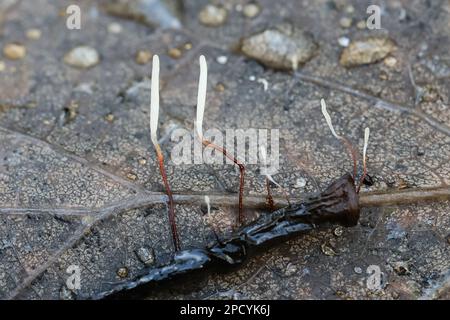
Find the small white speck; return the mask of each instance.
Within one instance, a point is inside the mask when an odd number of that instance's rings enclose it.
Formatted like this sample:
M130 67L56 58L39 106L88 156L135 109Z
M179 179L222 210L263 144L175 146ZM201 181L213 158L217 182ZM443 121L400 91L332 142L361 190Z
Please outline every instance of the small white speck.
M220 64L226 64L228 60L227 56L220 56L218 57L217 57L216 61Z
M122 26L118 23L112 23L108 25L108 32L115 34L121 33L122 31Z
M269 86L269 84L267 80L263 78L260 78L256 81L259 83L263 84L264 91L267 91Z
M295 187L298 188L302 188L306 186L306 181L305 179L301 177L302 178L298 178L296 181Z
M344 36L345 37L340 37L338 40L339 45L343 47L348 47L349 43L350 43L350 39L349 38Z
M355 267L354 270L355 273L360 274L362 273L362 269L359 267Z
M239 4L235 6L235 10L238 12L241 12L243 10L243 6Z
M253 76L249 76L249 80L251 81L255 81L256 79L256 77L252 75Z

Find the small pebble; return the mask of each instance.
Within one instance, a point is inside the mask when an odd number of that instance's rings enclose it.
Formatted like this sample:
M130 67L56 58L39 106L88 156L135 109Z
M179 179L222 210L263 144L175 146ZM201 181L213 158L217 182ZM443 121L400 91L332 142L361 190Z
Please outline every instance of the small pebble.
M343 47L348 47L349 43L350 43L350 39L348 37L342 36L344 37L340 37L338 40L339 45Z
M135 252L141 262L145 264L147 266L152 265L155 261L154 255L152 250L150 248L146 247L142 247L138 249Z
M140 159L138 160L140 161L138 161L140 165L146 165L147 161L146 159L142 158Z
M296 181L295 187L298 188L302 188L306 186L306 178L305 180L302 176L300 179L299 177Z
M90 68L98 64L100 60L99 54L94 48L87 46L80 46L73 49L65 55L64 60L65 63L73 67L84 69Z
M339 21L340 26L343 28L350 28L352 24L352 19L348 17L342 17Z
M122 32L122 26L118 23L112 23L108 25L108 32L114 34L118 34Z
M397 59L393 57L388 57L384 59L384 64L389 67L391 68L395 66L397 63Z
M253 75L249 76L249 78L250 81L255 81L256 79L257 78Z
M203 25L211 27L216 27L220 26L225 23L228 14L226 9L222 7L216 6L211 4L207 4L200 12L199 15L199 20Z
M143 65L148 63L152 58L153 54L148 50L139 50L136 55L136 62L139 64Z
M389 78L388 74L386 72L382 71L381 71L379 75L379 78L382 80L388 80Z
M330 246L325 243L324 242L321 246L321 249L324 254L328 256L336 256L337 254L334 250L334 249L330 247Z
M192 43L191 43L187 42L189 43L184 44L184 49L187 50L191 50L192 48Z
M266 66L277 69L288 70L296 70L298 66L306 62L312 58L317 51L318 47L311 34L300 29L291 24L281 24L253 35L243 40L241 49L244 54L249 57L255 59Z
M117 275L121 278L126 278L128 275L128 269L126 267L122 267L117 270Z
M168 54L171 58L176 59L180 58L182 54L181 50L177 48L172 48L168 50Z
M371 37L360 40L352 41L347 48L343 49L342 53L340 57L340 64L346 67L351 67L369 64L377 62L383 59L393 51L394 51L396 47L394 43L391 39L384 37Z
M248 18L254 18L259 15L260 11L260 8L258 4L254 3L249 3L244 6L242 10L245 17L246 16Z
M353 14L355 11L355 10L354 6L350 5L345 8L345 12L349 14Z
M362 272L362 268L358 267L354 267L354 272L358 274L361 274Z
M20 44L14 43L8 43L10 44L6 44L3 50L3 53L5 57L11 60L17 60L22 59L25 57L26 53L26 47Z
M225 90L225 86L223 85L225 84L219 83L215 86L215 90L219 92L224 92Z
M137 175L133 173L128 173L127 176L128 179L134 181L137 179Z
M34 29L31 29L27 30L26 35L28 39L33 40L37 40L41 38L42 34L42 32L38 29L32 28Z
M342 236L344 231L342 227L339 226L335 228L333 234L334 232L334 235L338 237Z
M115 118L113 114L109 114L105 116L105 120L111 123L112 122L113 122Z
M362 21L359 21L356 25L357 28L361 30L366 28L366 21L364 20L360 20Z
M6 64L2 61L0 61L0 72L2 72L6 70Z
M229 59L225 56L218 56L220 57L216 57L218 58L216 59L219 64L226 64L228 60Z

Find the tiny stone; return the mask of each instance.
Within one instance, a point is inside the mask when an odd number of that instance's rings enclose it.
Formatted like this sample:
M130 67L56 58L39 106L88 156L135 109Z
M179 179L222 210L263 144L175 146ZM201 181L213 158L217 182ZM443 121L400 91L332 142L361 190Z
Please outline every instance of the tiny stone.
M94 48L87 46L81 46L73 49L65 55L64 60L65 63L73 67L85 69L92 67L98 64L100 59L98 52Z
M383 37L370 37L365 39L354 41L352 41L348 47L343 50L340 59L340 64L346 67L351 67L374 63L380 61L393 51L394 51L396 47L394 43L391 39Z
M253 76L249 76L249 80L251 81L255 81L256 79L256 77L252 75Z
M26 47L20 44L14 43L9 43L11 44L6 44L3 50L3 54L4 54L6 58L13 60L18 60L24 58L26 54Z
M138 161L140 165L145 165L147 162L147 160L143 158L140 158L142 159L138 159L140 160Z
M128 173L127 176L128 179L134 181L137 179L137 175L133 173Z
M336 256L337 254L330 246L325 243L324 242L321 246L321 249L324 254L328 256Z
M180 49L176 48L171 48L170 50L169 48L168 54L171 58L176 59L180 58L182 54Z
M113 122L115 118L113 114L109 114L105 116L105 120L109 122Z
M381 80L388 80L389 78L388 74L386 72L382 71L381 70L379 77Z
M350 5L345 8L345 12L351 14L355 12L355 8L351 5Z
M339 226L335 228L333 234L334 232L334 235L338 237L342 236L342 235L344 231L342 227Z
M243 8L244 7L240 4L238 4L235 6L235 10L238 12L242 12Z
M187 50L191 50L192 48L192 44L191 43L188 43L184 44L184 49Z
M117 34L122 32L122 26L118 23L112 23L108 25L108 32L113 34Z
M366 21L362 20L360 21L356 24L356 27L361 30L366 28Z
M128 275L128 269L126 267L122 267L117 270L117 275L121 278L126 278Z
M153 253L151 249L147 247L142 247L138 249L135 252L141 262L145 264L147 266L152 265L155 261L155 259Z
M5 71L6 67L6 64L2 61L0 61L0 72L1 72Z
M352 24L352 19L347 17L344 17L339 20L340 27L341 26L343 28L350 28Z
M216 27L220 26L225 23L227 16L227 11L225 8L217 6L210 4L208 4L200 11L199 16L199 21L204 25L211 27Z
M362 268L358 267L354 267L354 272L358 274L361 274L362 272Z
M146 50L139 50L136 55L136 62L139 64L143 65L148 63L151 59L153 55L150 51Z
M277 69L290 70L296 70L298 66L306 62L312 58L316 52L318 48L311 34L304 31L290 24L282 24L272 28L266 29L265 31L255 34L243 40L241 50L245 55L258 61L264 65L270 67Z
M243 14L248 18L253 18L259 15L260 11L260 6L255 3L248 3L250 4L246 4L243 8Z
M225 91L225 87L224 84L220 83L218 83L215 87L215 88L218 92L222 92Z
M229 59L225 56L218 56L220 57L216 57L218 58L216 59L219 64L226 64L228 60Z
M384 59L384 64L389 67L391 67L391 68L395 66L397 62L397 59L393 57L388 57Z
M348 47L349 43L350 43L350 39L347 37L340 37L338 40L339 45L343 47Z
M31 40L37 40L41 38L42 32L38 29L28 29L26 33L27 38Z
M296 182L295 187L297 188L301 188L305 187L307 182L305 178L301 177L297 179Z

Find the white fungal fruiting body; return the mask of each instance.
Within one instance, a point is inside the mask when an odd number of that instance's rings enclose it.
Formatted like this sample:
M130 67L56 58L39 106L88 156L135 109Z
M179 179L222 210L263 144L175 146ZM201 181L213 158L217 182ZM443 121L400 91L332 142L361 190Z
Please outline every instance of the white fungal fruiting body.
M365 128L364 137L363 155L363 163L365 169L366 167L366 156L368 144L370 132L370 130L369 128Z
M324 99L321 99L321 102L322 112L327 123L334 137L335 137L338 139L342 139L342 137L337 134L332 124L331 118L327 110L326 104Z
M210 214L210 207L211 209L210 204L210 200L209 196L205 195L204 200L205 198L205 202L207 206L207 213Z
M205 57L202 54L199 59L200 68L200 72L198 88L197 105L197 112L196 125L197 133L201 139L203 135L202 127L205 107L206 101L207 79L207 65Z
M157 132L159 112L159 73L160 69L159 58L156 54L153 57L152 69L151 86L151 95L150 118L150 122L151 140L155 147L159 146L157 136Z

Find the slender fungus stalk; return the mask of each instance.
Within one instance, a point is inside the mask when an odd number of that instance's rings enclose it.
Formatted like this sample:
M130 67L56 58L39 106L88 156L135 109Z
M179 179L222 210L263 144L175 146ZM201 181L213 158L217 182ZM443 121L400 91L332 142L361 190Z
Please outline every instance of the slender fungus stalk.
M353 177L356 181L357 169L357 161L356 152L352 144L346 137L338 135L335 131L335 130L332 124L331 118L328 112L327 111L326 104L324 99L321 99L321 104L322 112L329 127L334 137L338 139L343 143L347 150L353 162Z
M366 163L367 159L367 150L370 132L370 130L369 128L365 128L364 137L363 156L363 175L361 176L357 190L357 193L359 193L361 186L367 174L367 167Z
M219 146L209 141L203 137L202 125L206 101L207 79L207 65L205 57L202 54L199 59L200 67L200 71L198 91L197 102L197 113L196 128L198 136L202 143L206 147L211 147L219 151L225 156L232 161L239 167L240 173L239 198L239 210L238 221L240 225L243 221L243 192L244 186L245 168L243 164L235 157L227 152L225 148Z
M171 228L173 242L175 251L179 251L181 248L176 226L173 197L171 189L167 179L167 177L164 165L164 157L158 142L157 136L157 132L159 112L159 72L160 68L159 63L159 57L156 55L153 56L152 70L151 87L150 125L151 139L157 154L160 172L164 183L169 202L168 206L169 208L169 221Z
M261 169L266 178L267 198L269 206L272 211L274 207L274 203L273 198L271 193L270 182L274 184L281 189L290 207L290 205L291 205L289 197L286 191L280 184L276 182L270 174L267 167L267 160L266 162L267 157L266 150L264 146L260 146L260 155L263 167Z

